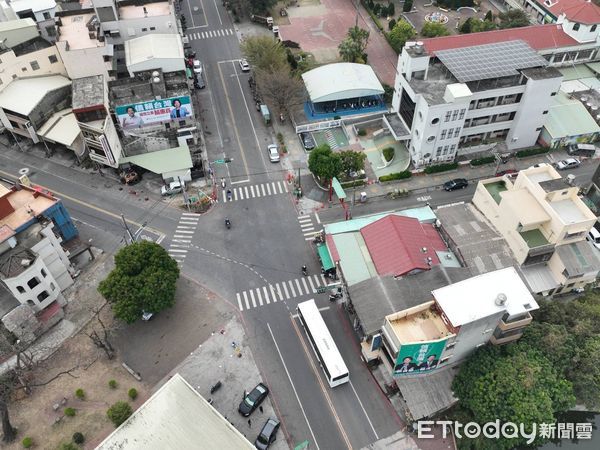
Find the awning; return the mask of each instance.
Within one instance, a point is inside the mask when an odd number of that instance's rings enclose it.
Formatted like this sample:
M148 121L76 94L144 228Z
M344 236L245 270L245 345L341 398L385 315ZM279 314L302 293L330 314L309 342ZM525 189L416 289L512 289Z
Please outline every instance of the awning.
M341 200L342 200L346 198L346 194L339 181L334 177L332 180L332 187L337 197Z
M69 108L53 114L44 124L37 133L40 136L46 140L54 143L58 143L70 147L81 132L75 116L72 112L72 109Z
M333 262L326 244L319 244L317 247L319 257L321 261L322 266L324 270L329 270L335 268L335 264Z
M186 144L182 146L133 156L120 159L118 164L131 163L137 165L157 174L160 174L177 171L191 169L193 165L190 153Z

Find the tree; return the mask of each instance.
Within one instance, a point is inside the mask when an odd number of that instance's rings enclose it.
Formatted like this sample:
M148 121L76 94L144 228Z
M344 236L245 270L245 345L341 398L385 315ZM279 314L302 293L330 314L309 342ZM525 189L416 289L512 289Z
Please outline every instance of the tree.
M308 163L309 170L317 177L323 180L330 180L341 172L341 160L339 154L335 154L327 144L325 144L313 149L310 153Z
M141 317L144 311L155 313L174 305L175 299L176 282L179 276L179 269L175 260L171 258L163 247L153 242L142 241L134 243L123 248L115 255L115 267L104 281L100 282L98 290L110 303L116 317L128 323L132 323Z
M112 328L106 326L102 320L100 316L102 310L108 303L106 302L98 308L94 309L93 312L101 329L100 333L93 327L88 335L96 347L102 349L105 353L108 359L112 359L114 355L114 348L110 340L110 335Z
M113 423L117 427L119 426L129 418L133 412L131 406L127 402L123 401L118 401L111 406L107 411L107 416Z
M390 17L394 16L395 12L395 6L393 2L389 2L388 4L387 11L387 16Z
M497 27L496 23L493 21L482 20L475 18L469 18L459 27L459 32L465 34L472 33L495 30Z
M366 62L366 55L365 51L368 43L369 35L369 31L356 26L350 28L347 33L347 37L342 41L338 47L341 59L347 62Z
M485 21L493 22L494 20L493 11L491 10L489 10L486 14L484 18Z
M405 0L403 7L403 12L408 12L412 11L413 4L413 0Z
M282 68L270 73L262 70L256 72L257 85L265 100L275 107L282 113L289 110L294 106L302 103L304 99L304 95L303 84L301 80L293 75L288 68Z
M559 375L548 359L533 350L521 351L514 346L505 348L487 346L479 349L461 368L452 385L453 391L459 399L460 409L457 414L463 421L467 418L481 424L499 419L501 423L510 422L521 424L530 432L533 424L554 422L554 414L566 410L576 404L571 383ZM526 443L523 437L508 438L502 437L494 442L494 448L507 450ZM474 448L483 448L475 443Z
M423 27L421 31L421 35L425 37L433 37L446 36L450 35L450 32L445 25L440 23L426 22Z
M459 28L459 32L463 34L468 34L472 32L473 30L473 21L471 17L469 17L463 22Z
M399 54L407 41L415 37L416 33L414 29L411 24L404 20L399 20L388 36L389 41L393 49Z
M353 172L357 172L364 169L365 161L367 156L362 152L358 152L350 150L339 152L340 162L340 171L348 175Z
M277 0L249 0L250 6L253 13L260 14L268 14L270 9L277 3Z
M518 9L511 9L498 15L500 29L523 27L531 25L528 14L522 10Z
M240 45L242 53L255 70L261 70L267 72L273 72L288 66L286 50L280 42L268 36L252 36L245 39Z
M396 21L395 19L391 19L388 23L388 30L391 31L394 27L396 25Z

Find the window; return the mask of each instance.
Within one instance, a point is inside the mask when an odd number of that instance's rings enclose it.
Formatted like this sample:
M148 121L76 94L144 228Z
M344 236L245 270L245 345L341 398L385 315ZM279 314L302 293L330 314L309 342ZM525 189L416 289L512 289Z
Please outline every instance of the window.
M453 153L454 153L454 152L456 148L456 144L452 144L450 148L450 152Z
M418 115L419 119L419 120L423 120L423 117L422 112L419 111Z
M57 56L53 54L54 55L49 55L48 58L50 62L51 63L53 64L58 62L58 60Z
M578 31L580 27L580 24L578 23L574 23L573 26L573 31Z
M31 290L32 289L35 288L40 282L38 278L36 277L34 277L28 281L27 284Z
M432 143L435 139L435 136L432 135L428 137L427 140L428 143Z
M156 29L156 27L150 27L150 31L155 31Z
M51 282L50 285L52 291L53 291L56 289L56 285L55 287L54 283Z
M117 51L124 51L125 47L124 44L115 44L114 46L114 50Z
M445 118L445 122L448 122L450 119L452 113L450 112L452 111L447 111L449 112L446 112Z
M142 32L146 32L147 30L147 28L142 28L141 30Z
M446 138L447 130L442 130L440 137L440 140L444 140Z
M45 271L42 267L41 272L42 277L46 277L47 275L46 271Z
M16 286L17 291L20 293L25 293L25 289L21 286Z
M594 25L590 28L590 32L594 32L596 30L597 26L598 25Z
M43 301L47 298L49 297L49 293L45 290L44 289L37 297L38 301L42 302Z
M557 92L553 92L552 91L551 96L556 96L557 94Z
M460 112L459 120L460 118L461 120L464 118L466 111L466 109L462 109Z
M50 13L48 12L43 12L43 16L45 20L47 20L51 18Z
M459 112L459 110L454 110L456 111L453 111L452 117L452 121L453 121L457 120Z
M56 30L55 26L49 26L45 28L46 34L49 36L56 36Z
M455 128L454 133L454 138L457 138L459 136L461 129L462 128L459 127Z
M22 67L21 71L22 70L24 72L28 71L27 70L27 68L26 67Z
M36 61L31 61L30 63L32 70L39 70L40 68L39 63Z
M445 147L444 145L443 154L444 155L446 155L448 152L449 147L447 144Z
M440 119L438 118L434 118L431 122L432 125L435 125L439 123L440 121Z
M438 146L440 147L437 147L436 152L436 157L439 157L441 155L442 151L442 146Z
M544 110L542 114L544 115L548 114L548 110L545 110L545 112Z
M186 125L186 121L184 120L180 121L179 122L179 126L184 126Z

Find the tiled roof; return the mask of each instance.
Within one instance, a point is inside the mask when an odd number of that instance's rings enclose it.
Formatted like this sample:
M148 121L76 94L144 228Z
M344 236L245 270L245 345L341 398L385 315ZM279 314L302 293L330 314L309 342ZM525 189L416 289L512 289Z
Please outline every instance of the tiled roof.
M555 1L549 6L542 0L537 0L537 3L557 17L563 12L569 20L572 21L585 24L600 24L600 8L590 1L584 0L561 0Z
M361 233L378 274L398 276L406 274L416 269L427 270L431 267L427 262L427 258L431 258L431 265L436 265L440 263L435 251L445 251L448 249L432 224L423 224L413 218L390 215L362 228ZM426 249L425 253L421 249Z
M450 36L424 39L422 41L428 54L435 54L436 51L468 47L506 41L519 40L525 41L529 46L535 50L539 50L572 46L576 45L579 43L564 32L561 25L552 24L516 28L475 33L454 35Z

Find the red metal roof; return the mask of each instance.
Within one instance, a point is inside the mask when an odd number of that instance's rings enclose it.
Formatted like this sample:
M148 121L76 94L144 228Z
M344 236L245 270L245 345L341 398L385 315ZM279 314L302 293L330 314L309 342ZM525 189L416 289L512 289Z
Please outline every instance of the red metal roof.
M414 218L390 215L364 227L360 231L379 275L388 275L399 276L417 269L427 270L431 267L427 263L427 258L431 257L431 264L437 266L440 262L434 250L447 251L445 244L435 229L432 224L423 224ZM426 247L425 253L421 250Z
M590 25L595 24L600 24L600 8L590 1L584 0L552 0L554 3L549 6L542 0L535 0L542 7L550 11L555 16L558 18L562 12L571 21Z
M522 40L535 50L539 50L572 46L579 44L576 40L571 37L564 32L561 25L552 24L516 28L475 33L454 35L450 36L425 39L422 40L426 51L431 55L437 51L481 45L514 40Z

